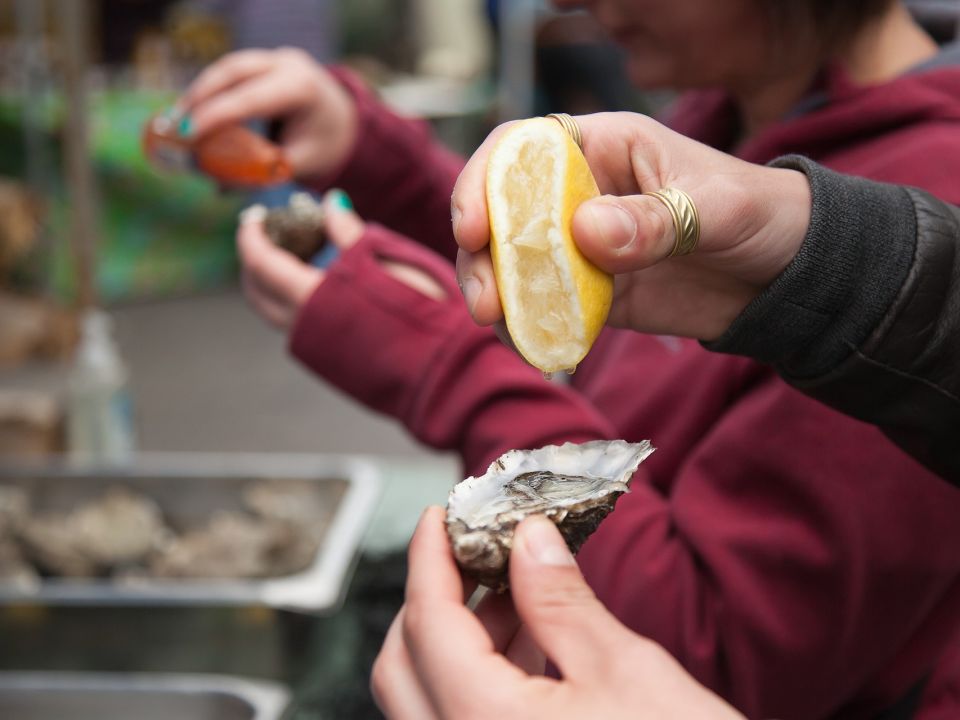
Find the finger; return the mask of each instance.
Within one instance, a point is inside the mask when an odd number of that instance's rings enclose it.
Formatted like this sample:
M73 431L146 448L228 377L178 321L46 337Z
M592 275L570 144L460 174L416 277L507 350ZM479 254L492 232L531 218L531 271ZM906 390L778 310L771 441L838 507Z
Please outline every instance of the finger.
M553 523L542 516L533 516L523 521L517 528L510 560L510 582L515 606L533 641L559 669L565 678L587 683L613 671L611 664L617 662L616 652L611 650L629 632L603 607L584 580L564 540Z
M667 258L674 248L676 237L672 216L663 202L652 196L634 195L624 197L604 196L584 202L573 215L572 229L574 240L583 254L603 270L615 274L643 269Z
M487 247L473 254L461 248L458 252L456 264L458 283L464 296L468 310L477 324L484 326L492 324L504 318L497 289L491 258Z
M259 287L255 279L247 273L242 273L241 284L244 296L256 312L269 323L279 329L284 330L288 329L292 323L292 318L290 310L285 304L274 299L270 294Z
M371 673L370 686L372 694L377 705L387 718L393 720L420 719L430 720L437 717L426 693L420 685L409 656L403 643L402 626L405 609L401 609L389 628L382 648L375 661Z
M382 260L380 264L386 272L396 279L413 289L428 297L441 302L445 300L447 296L440 284L432 277L418 268L399 262L388 260Z
M489 241L489 227L486 197L486 178L487 162L494 146L501 136L512 122L496 127L470 158L457 179L451 199L451 211L454 235L461 248L470 252L475 252L486 246Z
M494 649L504 655L513 641L521 626L521 622L516 612L509 594L500 594L491 592L484 597L476 609L475 614L491 639Z
M214 95L201 104L194 106L190 114L193 134L198 137L208 134L214 129L254 119L263 119L279 117L292 111L302 104L300 87L287 81L275 73L269 71L245 79L242 83L237 84Z
M422 517L410 545L405 611L403 621L403 639L420 682L441 717L460 717L465 709L475 707L489 698L491 685L507 689L527 676L496 652L491 639L478 619L464 604L464 592L443 523L443 509L430 507Z
M190 112L193 108L230 87L254 76L266 72L273 66L274 58L272 51L257 49L249 49L232 53L209 65L198 75L178 101L177 108L183 112Z
M307 265L290 253L274 245L266 234L262 222L253 215L246 214L242 217L237 233L238 252L244 271L255 278L258 285L276 299L292 305L298 306L307 299L323 276L319 269Z
M422 514L408 549L409 566L405 593L408 602L422 600L432 603L439 601L451 602L462 605L473 591L473 584L467 585L462 578L453 556L445 526L445 510L437 506L430 506Z
M364 233L365 223L353 210L353 206L347 194L338 189L332 189L325 194L323 201L323 207L325 218L325 230L332 243L342 251L356 244Z
M508 660L515 666L531 675L543 675L546 669L546 655L537 644L526 625L521 625L510 642L504 653Z
M544 674L546 658L521 622L509 594L488 593L482 600L475 613L492 640L495 650L506 657L513 665L530 674L540 675Z

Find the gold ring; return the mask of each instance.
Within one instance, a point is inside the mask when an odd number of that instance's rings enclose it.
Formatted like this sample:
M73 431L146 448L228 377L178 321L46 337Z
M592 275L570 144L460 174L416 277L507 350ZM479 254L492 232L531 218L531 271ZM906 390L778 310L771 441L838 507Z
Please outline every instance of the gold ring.
M666 206L672 217L675 231L675 243L669 257L686 255L695 251L698 245L700 237L700 221L697 209L692 200L686 192L672 187L665 187L658 190L647 192L643 194L655 197Z
M582 151L582 135L579 126L574 118L567 114L563 113L551 113L545 117L556 120L570 136Z

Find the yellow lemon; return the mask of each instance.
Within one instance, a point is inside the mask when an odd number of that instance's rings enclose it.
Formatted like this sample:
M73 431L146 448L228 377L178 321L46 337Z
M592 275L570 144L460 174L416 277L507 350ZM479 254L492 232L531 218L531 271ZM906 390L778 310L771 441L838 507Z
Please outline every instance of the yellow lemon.
M491 252L498 290L508 330L518 351L529 363L546 373L564 370L572 372L590 349L605 322L612 302L613 278L589 262L575 245L571 233L572 216L581 203L600 194L581 150L557 121L547 118L534 118L513 124L495 145L488 164L486 188L491 235Z

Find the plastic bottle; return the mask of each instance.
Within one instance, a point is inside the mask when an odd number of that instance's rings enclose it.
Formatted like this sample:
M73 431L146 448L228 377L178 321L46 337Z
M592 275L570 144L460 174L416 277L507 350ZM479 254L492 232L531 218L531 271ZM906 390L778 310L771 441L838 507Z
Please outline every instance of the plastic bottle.
M104 464L124 463L132 457L135 447L132 417L132 406L128 389L128 373L113 339L110 319L102 310L87 310L82 320L81 338L68 379L68 452L71 460L85 463Z
M182 171L194 169L206 174L225 186L261 187L288 182L292 179L292 169L278 146L244 126L232 125L212 132L199 139L183 136L179 130L179 118L173 111L152 116L144 127L142 139L143 151L150 162L161 169Z

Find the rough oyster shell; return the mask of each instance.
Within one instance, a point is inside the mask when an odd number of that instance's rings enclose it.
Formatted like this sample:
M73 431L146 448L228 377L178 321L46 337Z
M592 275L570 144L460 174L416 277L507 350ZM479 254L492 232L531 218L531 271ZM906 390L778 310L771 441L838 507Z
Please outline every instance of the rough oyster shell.
M283 522L258 519L241 512L217 511L206 525L177 537L151 559L149 569L150 575L158 577L221 578L256 578L295 572L309 563L310 555L299 551L297 544L298 537L294 528Z
M479 477L470 477L455 486L449 495L446 524L455 558L462 569L485 586L501 591L508 587L507 569L515 526L528 515L541 514L552 520L559 528L572 552L576 552L614 506L618 497L628 490L628 482L639 465L654 449L648 441L633 444L618 440L547 446L533 451L514 450L507 453L491 464L486 473Z
M263 220L267 234L274 243L305 261L309 261L321 248L326 241L325 226L325 214L322 204L314 200L309 193L297 192L290 197L287 205L268 209L261 205L255 205L243 211L243 219Z
M36 515L25 519L19 532L19 538L26 554L37 566L48 572L69 577L80 577L96 575L122 565L135 563L144 559L152 550L160 545L168 532L158 506L150 499L121 486L109 488L105 494L68 512L52 512Z
M16 487L0 486L0 542L6 536L15 534L29 512L29 499L26 492Z

